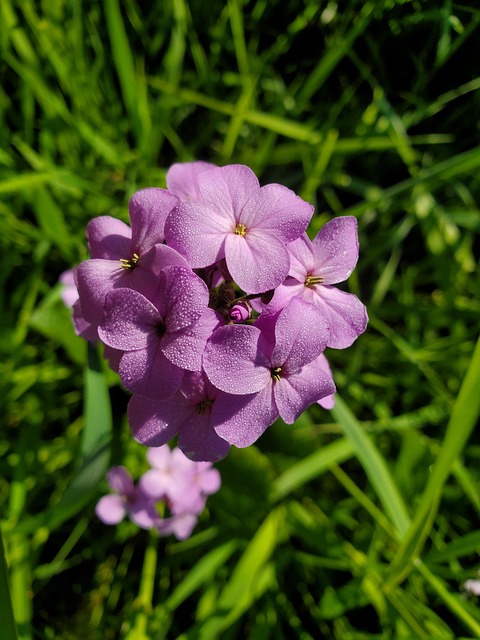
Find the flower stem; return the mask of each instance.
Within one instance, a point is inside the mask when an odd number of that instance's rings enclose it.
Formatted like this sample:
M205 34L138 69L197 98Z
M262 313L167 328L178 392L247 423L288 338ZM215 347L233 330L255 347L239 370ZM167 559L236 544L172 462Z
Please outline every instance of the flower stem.
M152 600L154 589L158 555L157 551L159 536L151 530L145 553L138 598L136 600L138 611L136 615L134 624L127 637L127 640L147 640L148 636L146 635L147 625L152 609Z

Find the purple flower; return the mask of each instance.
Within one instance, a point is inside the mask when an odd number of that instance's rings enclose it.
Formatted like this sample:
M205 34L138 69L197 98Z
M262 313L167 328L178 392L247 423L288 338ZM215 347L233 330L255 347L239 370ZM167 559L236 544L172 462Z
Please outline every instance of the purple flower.
M324 354L320 354L317 359L318 366L322 370L332 379L332 374L330 366L327 359ZM335 404L335 395L331 394L320 399L317 402L321 407L327 410L331 410Z
M122 466L111 467L107 475L108 483L114 493L101 498L97 504L95 510L96 514L102 522L109 525L118 524L127 515L138 526L147 530L155 526L158 519L154 503L143 491L140 486L135 486L132 478L127 469Z
M176 197L164 189L148 188L134 194L129 203L129 211L132 227L110 216L97 217L87 224L87 237L92 259L82 262L75 270L75 279L81 303L80 312L83 319L96 328L102 322L105 296L108 291L114 288L129 287L141 292L147 296L156 285L156 272L168 264L188 266L187 262L174 250L161 244L164 239L164 226L167 215L178 201Z
M105 301L105 316L99 329L100 338L108 346L124 352L119 364L119 373L124 385L133 392L156 399L165 399L172 396L180 386L185 370L200 371L203 351L207 340L219 322L215 312L207 307L209 296L207 287L191 270L183 267L169 266L159 272L155 291L151 293L151 301L134 289L114 289L107 294Z
M476 596L480 596L480 580L478 579L470 579L465 581L463 585L463 589L467 592L471 594Z
M358 258L357 220L351 216L335 218L324 225L312 242L305 234L287 246L290 253L290 268L287 279L276 290L270 306L273 311L283 308L292 298L297 297L317 306L327 318L330 329L330 336L327 346L334 348L347 348L365 330L368 320L366 308L355 295L344 292L331 285L347 280L354 269Z
M178 447L190 459L196 461L216 461L227 455L230 445L216 434L213 413L215 402L221 392L211 384L203 372L190 372L186 371L180 389L169 399L162 401L135 395L131 398L128 408L129 421L133 436L145 446L156 447L163 445L179 433Z
M284 186L272 184L261 187L255 175L248 167L241 165L231 165L200 172L197 176L200 199L181 203L169 214L165 226L166 243L185 256L193 268L209 267L225 257L228 270L239 287L249 293L259 293L277 287L286 278L289 267L289 255L285 245L299 237L305 230L313 212L313 207Z
M324 350L329 334L328 326L323 314L315 307L300 300L293 299L279 314L272 331L267 323L262 331L255 326L245 325L227 325L216 330L208 342L204 356L204 369L213 384L228 395L220 395L215 403L216 424L215 429L218 435L237 447L245 447L251 444L280 416L291 425L306 407L335 391L334 383L318 361L318 357Z

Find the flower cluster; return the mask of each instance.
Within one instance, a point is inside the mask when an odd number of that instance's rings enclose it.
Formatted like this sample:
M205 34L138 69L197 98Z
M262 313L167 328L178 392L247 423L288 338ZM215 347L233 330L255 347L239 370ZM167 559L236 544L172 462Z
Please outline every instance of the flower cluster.
M207 497L219 490L221 481L219 472L208 462L195 462L189 459L177 448L171 450L167 445L147 451L147 459L151 467L135 484L132 477L125 467L121 466L112 467L107 474L108 483L113 493L102 497L96 505L96 514L106 525L118 524L126 515L138 526L145 529L154 529L161 535L174 535L178 539L184 539L190 536L199 516L205 508ZM170 516L160 515L160 511L169 510Z
M327 223L312 241L306 233L314 207L280 184L260 185L254 173L243 164L218 167L202 162L174 164L167 173L167 189L147 188L133 194L129 204L130 226L107 215L93 219L86 228L91 258L77 266L74 273L79 298L74 305L74 319L78 333L89 340L102 340L110 366L118 372L124 386L133 393L128 410L133 437L149 447L159 447L178 434L178 446L191 460L218 460L226 455L231 444L242 448L253 443L279 416L290 425L313 402L331 408L335 387L324 351L326 347L341 349L349 346L366 329L367 311L357 297L333 286L347 279L356 265L358 254L357 224L355 217L338 217Z

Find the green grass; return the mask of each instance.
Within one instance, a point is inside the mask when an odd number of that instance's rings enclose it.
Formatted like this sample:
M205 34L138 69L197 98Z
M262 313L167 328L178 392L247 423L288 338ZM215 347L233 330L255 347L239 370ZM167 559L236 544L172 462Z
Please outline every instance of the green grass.
M0 576L0 626L7 639L210 638L382 639L480 638L479 602L462 592L462 584L479 570L480 446L478 435L480 372L480 281L478 271L480 236L479 38L480 10L474 3L403 0L316 2L167 0L147 9L138 0L40 3L5 0L0 4L0 302L0 484L1 522L17 635L8 603L5 566ZM328 352L340 396L332 413L313 407L291 427L278 422L251 448L233 451L219 465L223 489L210 500L193 537L183 542L152 538L129 523L107 528L94 517L94 504L106 489L104 474L108 464L124 464L137 476L145 469L144 449L132 441L124 413L128 398L115 377L73 332L69 312L61 305L59 273L86 258L85 225L93 216L109 214L127 220L127 200L136 189L163 185L169 164L193 159L250 165L262 182L284 183L316 206L311 235L334 215L356 215L359 225L361 258L346 287L366 302L371 323L351 349Z

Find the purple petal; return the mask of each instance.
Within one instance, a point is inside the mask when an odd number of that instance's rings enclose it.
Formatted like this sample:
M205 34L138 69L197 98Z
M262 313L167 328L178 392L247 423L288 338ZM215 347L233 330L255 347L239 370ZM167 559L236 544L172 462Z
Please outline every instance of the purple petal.
M192 271L183 267L170 266L160 271L158 279L158 294L154 299L163 316L167 332L177 332L191 326L197 322L207 309L209 298L208 290L204 282Z
M150 469L141 476L139 480L139 486L145 495L154 500L159 500L167 494L170 488L172 480L170 475L162 470L156 469Z
M171 166L167 172L166 179L167 189L182 201L194 200L199 199L200 195L198 184L198 175L204 171L215 168L215 165L206 162L196 161L197 162L176 163Z
M118 524L124 517L127 512L124 499L118 495L107 495L100 499L95 508L95 512L98 518L105 524L111 525Z
M126 351L144 349L157 339L158 328L163 322L159 312L151 302L141 294L131 289L121 288L110 291L105 297L105 316L99 328L99 336L105 344L119 350Z
M274 288L282 283L288 273L289 265L289 257L285 244L274 235L269 235L268 231L260 230L247 231L246 237L232 233L228 234L225 241L225 255L228 268L238 286L248 293L260 293Z
M152 468L161 469L165 469L170 467L172 462L172 451L167 444L157 447L149 448L146 455L147 460Z
M81 337L86 340L93 342L99 340L97 326L92 324L86 320L83 316L80 300L77 300L73 306L73 310L72 319L76 333Z
M185 408L178 404L178 393L172 399L161 402L143 396L133 395L128 404L128 415L131 431L134 438L140 443L149 447L160 447L164 445L178 433L179 426L185 418L184 414Z
M173 534L179 540L184 540L190 536L197 522L197 516L189 513L185 513L183 514L179 514L163 520L160 520L156 527L158 532L162 535L169 535Z
M100 216L90 221L87 225L86 232L91 258L96 258L110 260L117 260L128 257L131 252L131 241L132 231L129 226L117 219L110 216Z
M124 466L114 466L107 472L107 481L112 490L118 493L126 496L133 495L134 489L134 484L132 476Z
M217 434L229 443L241 448L246 447L254 443L279 416L273 395L273 384L269 383L259 393L241 396L233 396L221 395L216 401L213 408L212 416Z
M318 400L335 392L335 386L330 376L314 361L304 366L300 371L279 380L280 381L274 383L274 397L281 417L288 424L292 424L307 407Z
M164 242L164 228L166 219L169 213L178 202L178 198L164 189L156 188L146 188L133 194L129 203L129 213L131 221L132 231L132 250L140 255L150 249L156 244Z
M319 291L316 299L316 303L320 309L325 313L329 323L330 329L330 338L327 346L339 349L349 347L361 333L365 331L368 321L368 317L366 308L356 296L345 292L333 286L319 285L315 288Z
M208 407L201 414L198 409L189 416L184 422L181 428L178 441L178 446L189 459L196 461L209 461L213 462L219 460L227 455L230 445L216 433L212 419L212 413L213 407Z
M278 316L275 328L275 345L272 355L272 365L283 367L290 373L296 371L315 358L325 349L329 336L329 325L323 313L314 306L294 297Z
M254 327L247 325L229 325L220 328L215 331L207 344L204 356L204 369L212 384L226 393L243 395L257 392L268 384L270 378L269 363L260 351L262 343L261 332Z
M358 241L357 220L352 215L336 218L325 224L312 242L315 255L316 269L315 273L323 277L325 284L334 284L346 280L355 268L357 262L359 249Z
M115 260L92 259L83 262L76 267L74 274L81 305L83 317L91 324L97 326L101 323L104 313L104 305L106 293L115 287L118 282L123 278L126 270L121 268L121 264Z
M177 366L190 371L200 371L202 367L202 358L205 348L206 343L218 325L218 319L216 313L210 309L206 309L205 313L201 316L197 323L191 327L185 328L178 332L165 334L162 341L162 350L164 354L171 362Z
M200 466L200 469L198 471L198 483L200 488L203 493L207 495L211 495L215 493L220 489L221 485L221 477L219 471L204 463L204 466Z
M235 223L240 221L239 216L250 197L260 189L258 179L250 168L244 165L228 165L198 174L198 182L202 200L207 203L226 219Z
M141 488L137 487L135 500L128 508L128 515L131 521L142 529L148 530L154 528L160 519L156 511L154 502L143 495Z
M287 245L287 249L290 255L290 266L289 275L303 284L305 280L306 275L314 273L316 266L313 246L312 243L305 233L301 237Z
M288 188L278 184L268 184L253 194L245 205L238 221L244 224L247 229L247 234L251 231L263 230L272 232L284 244L293 241L305 232L314 211L314 207L303 200Z
M183 370L170 362L163 354L160 347L160 341L156 341L146 349L124 353L120 361L119 372L122 382L126 388L134 393L158 400L165 400L171 397L179 388L184 374Z
M331 410L335 404L335 394L331 394L320 399L317 402L321 407L327 410ZM317 364L329 377L333 379L331 369L327 359L324 354L321 354L316 361Z
M225 235L235 229L235 221L232 213L229 217L208 204L196 201L182 203L173 209L165 224L165 236L167 244L176 250L185 257L193 268L207 267L219 261L224 255L223 247Z

